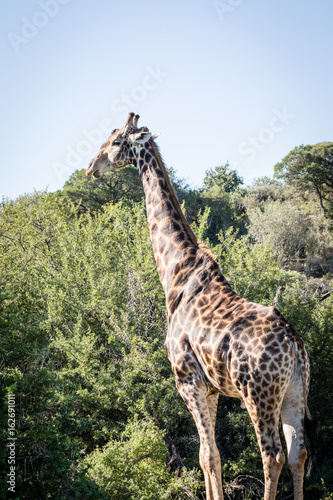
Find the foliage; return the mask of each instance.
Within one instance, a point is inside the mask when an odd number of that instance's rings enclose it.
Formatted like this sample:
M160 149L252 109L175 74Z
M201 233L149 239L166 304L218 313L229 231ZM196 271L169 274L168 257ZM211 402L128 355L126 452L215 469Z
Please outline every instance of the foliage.
M229 193L234 191L242 185L244 184L242 176L241 178L236 170L230 169L228 162L224 165L218 166L214 168L207 170L203 182L203 190L206 191L217 190Z
M317 196L324 216L333 217L333 143L329 142L324 142L313 145L302 145L295 148L274 167L275 171L275 175L279 178L284 179L288 182L296 185L299 190L310 190L315 192Z
M181 433L190 418L176 391L172 374L163 347L166 326L163 291L156 274L143 205L131 208L109 205L97 214L79 214L79 208L69 204L65 205L56 197L42 194L3 206L0 230L1 240L1 292L3 316L1 330L4 375L2 390L12 386L20 405L17 414L20 454L18 461L18 491L34 498L44 498L55 490L62 498L73 498L72 491L62 481L72 484L82 476L78 466L81 454L89 453L98 445L103 446L109 439L111 430L119 432L133 414L143 417L153 415L156 422L167 431L172 428ZM151 388L147 391L150 379Z
M286 202L282 203L278 201L266 203L263 210L259 208L254 208L248 213L249 219L249 232L259 244L265 244L268 240L273 250L283 263L303 255L308 244L309 240L308 234L310 225L299 210L293 204Z
M152 252L139 177L134 169L126 168L92 181L76 171L61 191L54 194L38 193L2 203L0 210L0 338L1 435L3 450L6 446L8 393L15 393L17 441L16 481L17 499L45 499L202 498L202 484L198 460L198 435L192 418L176 390L173 375L163 346L166 332L165 298L157 274ZM329 221L321 216L308 195L302 196L273 180L261 179L251 188L242 188L240 178L227 182L229 171L226 166L210 171L203 189L192 189L171 170L171 176L194 231L215 253L230 284L247 299L267 305L275 304L305 339L310 354L312 377L309 406L317 420L313 472L306 482L306 499L329 498L332 490L333 436L332 406L333 298L320 301L320 291L332 289L332 229ZM220 397L216 429L217 444L221 455L224 487L230 499L261 498L263 474L259 450L249 417L236 400ZM168 470L168 451L164 441L167 436L186 465L179 477ZM288 497L292 490L290 474L285 466L280 483L280 498ZM304 249L305 268L292 267L292 259ZM6 482L1 481L0 496L6 496ZM6 475L7 463L3 456L1 471Z
M201 195L204 202L203 211L206 206L210 207L209 223L207 229L207 237L214 243L218 242L218 235L222 229L223 233L231 227L237 229L243 234L245 231L245 223L246 217L242 199L244 192L241 187L243 184L243 180L238 174L236 170L230 169L229 163L207 170L203 182L203 186Z
M262 177L255 180L252 185L248 190L243 200L244 205L248 211L254 208L263 208L267 202L278 201L284 201L283 186L277 180L266 177Z
M225 275L230 283L240 295L244 296L249 300L261 303L265 305L270 305L273 301L278 286L283 280L286 274L279 264L269 243L267 241L265 245L259 244L251 244L249 236L237 237L237 233L230 229L224 237L222 233L220 235L220 245L213 248L218 257Z
M333 237L330 222L318 214L309 212L306 214L295 204L295 200L277 201L267 201L260 207L254 207L248 210L249 223L248 228L249 233L259 244L264 245L269 242L273 251L278 257L282 264L291 269L303 270L310 276L321 277L333 271Z
M89 469L89 475L106 493L110 499L151 500L187 499L190 492L195 499L194 494L198 491L201 485L195 471L189 472L184 468L181 481L168 473L166 463L168 451L163 439L164 432L160 430L150 421L140 422L136 419L129 422L119 439L112 439L101 449L97 449L84 460Z
M331 229L331 224L329 220L317 215L312 214L308 218L311 224L309 230L307 249L306 274L313 276L323 276L333 274L333 233Z
M143 199L143 194L140 179L137 170L134 166L127 166L126 168L115 171L111 173L109 172L97 179L93 179L86 176L84 169L74 172L65 184L62 193L67 198L80 206L80 210L84 212L88 211L99 210L105 203L116 203L120 201L127 202L139 201Z

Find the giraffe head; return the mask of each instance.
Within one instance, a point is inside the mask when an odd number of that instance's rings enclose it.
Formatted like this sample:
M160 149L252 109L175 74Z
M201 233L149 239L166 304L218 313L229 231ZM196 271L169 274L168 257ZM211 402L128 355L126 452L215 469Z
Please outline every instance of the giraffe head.
M132 163L134 163L140 152L140 150L149 139L157 137L159 134L152 134L147 127L138 128L139 114L130 113L124 126L120 129L114 129L108 139L100 148L96 156L91 161L86 171L87 176L93 174L93 177L99 177L107 171L121 168Z

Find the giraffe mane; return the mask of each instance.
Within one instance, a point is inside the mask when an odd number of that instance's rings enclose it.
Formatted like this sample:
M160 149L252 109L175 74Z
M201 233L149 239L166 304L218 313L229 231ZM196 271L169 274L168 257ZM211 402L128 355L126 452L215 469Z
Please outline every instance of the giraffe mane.
M205 244L200 240L196 236L190 226L182 210L174 188L172 184L158 146L152 138L149 141L153 148L156 160L163 173L175 207L180 218L193 244L199 247L199 248L204 254L207 259L217 264L217 258Z
M152 146L154 151L154 154L159 166L162 171L173 202L182 223L190 239L194 245L199 245L199 241L191 228L182 211L180 205L179 201L175 192L175 190L171 182L164 162L162 158L161 154L157 145L153 139L150 139L149 142Z
M199 247L208 259L209 260L215 263L219 263L217 261L217 256L214 254L212 252L202 241L198 239L197 241Z

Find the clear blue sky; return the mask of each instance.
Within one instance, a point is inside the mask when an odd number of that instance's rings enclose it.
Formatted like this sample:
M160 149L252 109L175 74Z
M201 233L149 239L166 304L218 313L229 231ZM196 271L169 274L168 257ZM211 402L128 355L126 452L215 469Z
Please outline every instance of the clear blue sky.
M0 195L12 198L35 189L53 191L61 187L75 168L85 168L112 128L121 127L129 110L141 114L141 124L162 135L157 140L167 165L172 167L193 186L199 186L206 170L229 161L249 185L255 177L273 174L273 166L296 145L332 140L332 94L333 2L329 0L182 0L155 1L59 0L8 0L2 3L0 20L2 69L1 87L2 107L1 133L2 143L2 168Z

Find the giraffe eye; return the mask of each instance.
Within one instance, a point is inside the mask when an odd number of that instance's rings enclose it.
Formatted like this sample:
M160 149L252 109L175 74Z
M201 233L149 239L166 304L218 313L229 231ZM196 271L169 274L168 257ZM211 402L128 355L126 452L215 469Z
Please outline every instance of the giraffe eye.
M121 145L121 141L114 141L113 144L113 146L120 146Z

